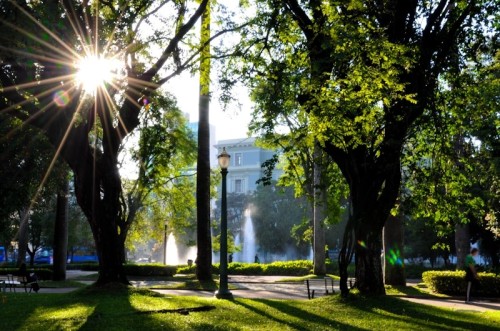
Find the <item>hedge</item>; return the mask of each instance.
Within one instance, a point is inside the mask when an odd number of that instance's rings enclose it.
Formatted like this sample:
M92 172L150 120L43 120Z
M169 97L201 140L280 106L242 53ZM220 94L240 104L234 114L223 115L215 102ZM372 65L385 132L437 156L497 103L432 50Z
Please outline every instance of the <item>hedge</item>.
M169 277L173 276L176 272L177 268L176 266L167 266L159 264L142 264L140 265L136 264L125 264L124 267L125 273L130 276L162 276Z
M313 266L311 261L303 260L298 260L296 261L277 261L269 264L247 263L233 262L228 264L228 274L235 275L264 275L271 276L269 275L286 276L302 276L310 274ZM179 266L176 273L183 274L191 274L195 273L195 266ZM212 269L212 273L219 274L219 264L213 264Z
M29 273L34 272L37 276L39 280L51 280L52 278L53 272L52 270L47 268L31 267L27 267L27 269ZM12 267L8 268L1 268L0 271L0 275L5 275L10 274L17 275L19 268Z
M453 295L464 295L466 291L465 271L427 271L422 274L423 280L427 287L433 291L439 293ZM486 296L500 296L500 276L493 273L478 273L479 279L479 287L475 291L475 295Z

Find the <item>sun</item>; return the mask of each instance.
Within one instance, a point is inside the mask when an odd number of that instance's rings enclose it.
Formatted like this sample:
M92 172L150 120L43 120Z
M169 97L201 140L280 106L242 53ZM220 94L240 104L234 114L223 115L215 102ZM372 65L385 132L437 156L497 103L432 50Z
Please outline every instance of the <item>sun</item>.
M104 88L106 83L112 83L116 76L118 65L118 61L115 59L111 59L98 56L92 55L81 58L79 62L75 65L77 69L76 78L77 83L82 86L85 92L89 94L95 94L98 88Z

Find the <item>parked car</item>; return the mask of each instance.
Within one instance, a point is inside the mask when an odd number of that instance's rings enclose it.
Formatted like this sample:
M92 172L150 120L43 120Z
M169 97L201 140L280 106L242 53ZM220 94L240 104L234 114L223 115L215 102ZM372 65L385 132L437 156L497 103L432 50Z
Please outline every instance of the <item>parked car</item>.
M37 255L39 256L35 256L34 260L34 264L53 264L53 257L48 255Z

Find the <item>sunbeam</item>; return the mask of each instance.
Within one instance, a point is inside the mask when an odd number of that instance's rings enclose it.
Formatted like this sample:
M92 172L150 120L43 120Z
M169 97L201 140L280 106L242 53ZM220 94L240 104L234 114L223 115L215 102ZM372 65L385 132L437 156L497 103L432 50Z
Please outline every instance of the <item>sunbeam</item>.
M105 88L105 84L110 83L117 77L117 73L120 69L121 62L116 59L109 58L111 59L96 55L91 55L80 59L76 66L78 71L75 78L77 83L82 86L86 93L90 94L94 94L98 88Z

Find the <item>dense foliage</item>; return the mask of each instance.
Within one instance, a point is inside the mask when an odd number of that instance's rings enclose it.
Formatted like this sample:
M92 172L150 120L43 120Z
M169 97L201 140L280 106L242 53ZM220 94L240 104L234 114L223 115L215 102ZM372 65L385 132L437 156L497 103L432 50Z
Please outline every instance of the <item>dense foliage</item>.
M180 49L181 40L185 40L204 11L208 1L131 1L118 5L114 2L64 1L3 1L0 6L2 48L0 52L0 107L3 115L38 128L73 172L76 197L92 229L100 264L100 283L127 282L121 265L125 260L124 244L131 224L127 218L129 210L124 197L121 178L118 169L118 159L124 140L140 123L140 116L155 102L154 93L161 85L193 64L199 54L197 49ZM83 67L82 59L103 58L119 63L95 91L86 91L78 78L78 66ZM111 66L109 62L96 67L104 70ZM160 48L160 54L153 55ZM163 24L155 25L159 20Z
M348 183L350 191L351 211L344 238L340 261L342 293L347 294L347 267L355 255L357 286L362 293L383 294L384 290L380 257L382 229L398 198L401 180L401 161L402 151L407 139L419 131L420 124L431 120L440 80L446 75L473 58L475 49L495 33L498 3L494 1L408 1L404 0L384 1L340 1L330 2L289 0L285 1L262 0L254 2L256 11L248 11L248 26L241 33L241 40L235 53L242 56L230 62L231 73L225 81L230 84L241 79L252 88L260 130L265 137L282 129L279 124L291 119L307 117L306 127L296 139L311 139L318 142L337 165Z

